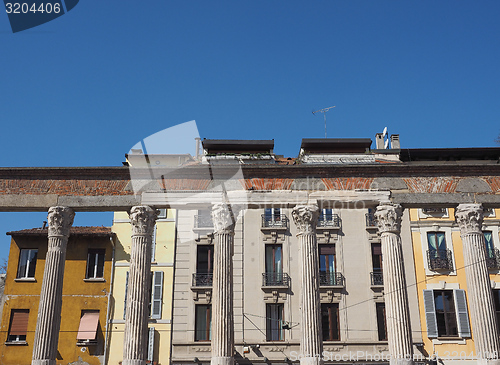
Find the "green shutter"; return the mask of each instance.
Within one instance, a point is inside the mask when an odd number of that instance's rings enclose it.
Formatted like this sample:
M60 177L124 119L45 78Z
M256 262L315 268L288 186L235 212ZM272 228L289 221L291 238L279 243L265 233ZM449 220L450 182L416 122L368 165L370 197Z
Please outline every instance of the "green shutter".
M161 319L162 302L163 282L163 271L157 271L153 273L152 303L151 318L156 319Z

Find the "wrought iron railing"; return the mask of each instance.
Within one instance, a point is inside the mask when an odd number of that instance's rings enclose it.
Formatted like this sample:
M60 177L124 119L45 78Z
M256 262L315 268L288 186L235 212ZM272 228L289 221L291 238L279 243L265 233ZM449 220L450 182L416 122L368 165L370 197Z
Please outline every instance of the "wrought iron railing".
M486 264L489 269L500 269L500 252L497 248L492 250L487 250L486 255Z
M192 274L192 286L195 287L201 287L212 286L213 282L213 274L211 273L202 273L204 274L199 273L196 273Z
M213 228L213 224L212 219L210 215L202 214L204 215L195 215L195 219L194 226L196 228Z
M366 227L377 227L376 220L374 213L366 213L365 216L366 223Z
M345 279L341 272L328 272L320 271L320 286L345 286Z
M321 214L318 219L317 227L324 228L340 228L341 221L340 220L339 216L336 214Z
M263 273L262 276L262 285L263 287L270 286L280 286L289 287L290 283L290 278L288 274L286 273Z
M283 214L277 215L267 215L263 214L262 217L262 228L287 228L288 226L288 220L287 216Z
M429 268L434 271L439 270L453 270L453 265L452 254L449 249L444 249L440 250L428 250L427 253Z
M383 285L383 273L379 271L380 272L372 272L370 273L371 279L371 285Z

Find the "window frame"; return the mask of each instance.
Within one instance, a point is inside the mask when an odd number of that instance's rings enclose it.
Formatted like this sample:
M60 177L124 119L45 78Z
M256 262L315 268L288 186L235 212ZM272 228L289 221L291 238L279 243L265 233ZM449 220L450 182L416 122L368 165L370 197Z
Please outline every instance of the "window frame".
M34 279L36 274L36 266L38 258L38 249L36 248L21 248L19 252L18 268L17 269L16 279ZM21 266L23 258L23 252L27 252L26 251L28 252L28 256L26 257L25 270L24 274L20 275ZM31 251L34 251L34 258L31 260L29 259ZM30 276L30 268L32 267L34 266L33 272L33 276ZM34 260L34 264L33 266L30 264L32 260Z
M340 333L339 303L321 303L321 312L322 334L322 341L340 341L341 338ZM326 329L324 325L325 321L325 317L327 317L328 329L328 338L325 338ZM335 332L335 322L336 324L336 330Z
M8 330L6 343L26 343L27 334L28 330L29 312L29 309L20 309L16 308L11 310L9 324L9 328ZM14 321L15 313L23 313L27 314L27 316L25 324L25 330L23 327L23 329L25 333L24 335L18 335L20 334L15 335L11 334ZM25 317L26 315L22 316Z
M268 342L285 341L285 335L283 327L284 319L284 303L266 303L266 341ZM274 322L279 322L278 327L273 326ZM274 334L279 335L275 337L279 338L274 340ZM272 317L276 314L278 314L278 318Z
M446 275L455 276L457 275L455 257L452 238L453 222L445 222L445 221L437 223L434 221L428 222L420 221L420 228L411 231L420 233L421 239L421 245L422 249L425 272L426 276ZM430 232L445 232L445 240L447 243L447 248L451 253L452 262L452 266L451 270L444 271L447 274L443 274L443 271L435 271L430 269L429 264L427 258L428 244L427 233Z
M104 278L104 272L106 257L106 250L101 248L89 248L87 252L87 260L85 278L87 280L100 280ZM91 254L93 254L94 264L92 270L93 275L88 274L91 268L90 263ZM100 268L100 264L99 257L102 257L102 268ZM98 276L99 270L102 270L102 276Z
M212 316L212 304L195 304L195 315L194 342L211 342L211 338L212 330L211 332ZM205 308L204 315L205 313L205 321L206 327L204 330L198 328L200 319L198 308ZM204 336L199 336L199 334L204 334Z
M387 320L386 313L385 302L376 302L376 309L377 329L378 341L388 341L387 328Z

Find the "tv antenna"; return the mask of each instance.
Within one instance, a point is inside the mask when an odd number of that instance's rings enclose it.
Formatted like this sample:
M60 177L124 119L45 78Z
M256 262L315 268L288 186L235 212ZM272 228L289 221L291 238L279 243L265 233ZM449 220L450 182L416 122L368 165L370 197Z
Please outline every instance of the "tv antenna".
M327 112L331 109L336 107L334 106L330 106L332 107L329 107L315 111L312 112L313 114L314 115L319 112L321 112L322 113L324 117L325 131L325 138L327 138L327 131L326 116L326 112Z

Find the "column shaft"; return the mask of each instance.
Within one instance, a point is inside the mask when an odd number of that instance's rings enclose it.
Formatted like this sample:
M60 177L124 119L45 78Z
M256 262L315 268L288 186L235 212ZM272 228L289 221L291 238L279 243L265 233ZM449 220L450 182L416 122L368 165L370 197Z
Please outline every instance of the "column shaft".
M385 203L378 206L375 214L381 239L383 263L384 297L385 303L387 331L389 350L391 357L391 364L413 364L413 353L407 289L404 267L402 244L400 236L400 232L402 209L399 205L394 205L390 203Z
M211 365L230 365L234 364L234 324L233 301L233 262L232 258L234 250L234 219L231 212L226 204L214 204L212 211L212 217L214 225L214 264L212 298L212 337L211 344L212 352Z
M483 213L481 205L477 204L462 204L457 207L456 215L456 220L460 227L463 246L465 271L466 275L467 289L467 295L469 303L472 331L477 354L480 364L489 359L495 359L495 363L499 363L498 358L500 347L494 303L488 269L486 263L486 253L485 249L484 236L481 230L483 218Z
M148 330L148 318L149 290L151 283L151 250L152 238L156 216L156 211L149 207L145 206L138 206L131 209L130 216L132 227L132 239L130 265L127 294L125 324L124 342L123 365L145 365L147 358Z
M55 365L56 363L58 341L61 317L62 297L63 282L66 252L70 226L72 225L74 217L74 213L71 209L64 207L53 207L49 209L48 218L48 249L45 261L44 275L42 284L35 336L33 348L32 365Z
M300 365L318 365L323 363L322 358L323 346L322 339L321 314L321 308L319 292L319 265L318 250L316 232L316 227L318 216L318 207L314 205L307 206L296 206L291 213L298 230L297 236L299 240L300 254L301 296L301 352Z

